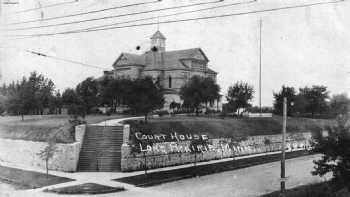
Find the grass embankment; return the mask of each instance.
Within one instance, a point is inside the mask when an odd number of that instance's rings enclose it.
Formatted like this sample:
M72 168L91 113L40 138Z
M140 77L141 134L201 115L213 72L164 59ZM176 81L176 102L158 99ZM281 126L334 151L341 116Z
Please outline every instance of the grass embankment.
M58 188L50 190L45 190L45 192L48 192L60 194L69 194L73 195L82 194L100 194L113 193L118 192L125 191L125 188L121 187L113 187L101 185L93 183L84 183L86 184L82 184L73 186Z
M115 179L115 181L122 182L134 185L138 187L148 187L165 183L198 176L202 176L221 172L234 170L271 162L279 161L281 156L280 154L273 154L271 155L261 156L228 161L224 162L202 165L179 169L164 171L154 172L146 174L139 175ZM309 155L310 153L306 151L298 151L294 152L286 152L286 158L289 159L302 156Z
M68 120L71 118L67 115L45 115L41 116L39 115L37 116L25 116L25 118L22 122L21 117L17 116L12 116L0 117L0 138L17 139L21 140L38 141L46 141L50 138L55 136L57 143L70 143L75 142L69 131L70 126ZM114 119L122 117L121 115L114 115L110 116L102 115L90 115L85 117L86 123L96 123L101 122L105 120Z
M6 182L15 186L16 188L21 189L31 189L38 188L51 185L73 181L73 179L72 179L61 177L50 175L47 176L46 174L30 171L28 171L12 168L0 166L0 181Z
M339 190L340 189L336 187L330 182L320 182L322 183L318 183L309 185L305 185L290 189L286 190L286 196L291 197L349 197L350 193L345 189ZM271 193L260 196L262 197L279 197L280 195L280 191L276 191Z
M132 131L141 131L147 134L154 133L164 133L166 134L175 131L179 133L183 133L194 132L208 135L212 138L217 137L240 137L256 135L261 135L280 134L282 127L282 117L278 116L274 116L273 118L241 118L243 119L227 118L223 119L217 118L200 117L190 116L177 116L173 117L162 117L158 119L152 119L145 125L143 121L131 120L125 122L131 125ZM334 124L334 120L311 119L305 118L288 118L287 125L287 132L316 132L328 125Z

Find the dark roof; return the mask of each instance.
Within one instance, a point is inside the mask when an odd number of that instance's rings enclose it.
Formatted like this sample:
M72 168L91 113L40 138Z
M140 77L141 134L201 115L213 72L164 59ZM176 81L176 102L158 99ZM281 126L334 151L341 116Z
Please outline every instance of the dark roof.
M164 39L166 39L164 35L158 30L158 31L154 33L151 37L151 39L157 39L158 38L166 40Z
M122 53L117 59L114 63L113 66L114 67L126 65L146 65L145 59L146 58L142 55L127 53Z
M175 51L155 52L149 51L141 55L126 53L122 53L118 58L113 65L114 68L119 67L133 65L137 65L144 66L144 70L149 70L164 69L168 70L173 69L189 69L189 67L185 64L185 60L192 60L203 61L207 63L209 61L203 51L199 48L192 48L194 49L176 50ZM162 66L160 68L159 64L155 63L154 59L162 62ZM209 70L210 73L216 73L212 70Z

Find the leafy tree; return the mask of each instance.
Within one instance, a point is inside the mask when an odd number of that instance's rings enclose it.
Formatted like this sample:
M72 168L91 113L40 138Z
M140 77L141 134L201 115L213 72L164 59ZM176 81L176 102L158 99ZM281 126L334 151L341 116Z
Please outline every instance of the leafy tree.
M145 122L147 122L147 118L149 113L154 110L162 108L164 104L163 92L160 87L159 87L155 85L150 77L145 77L147 78L137 79L133 81L129 84L131 86L124 95L125 101L124 101L129 108L136 113L144 114L145 118Z
M25 77L23 77L21 82L12 83L8 88L8 93L6 103L5 101L8 111L9 111L13 113L21 115L22 120L24 120L24 115L27 114L35 108L35 99L33 91L31 88L31 85Z
M195 110L195 111L198 116L200 106L203 101L204 101L203 97L203 93L201 89L202 87L202 78L198 76L193 76L188 83L181 87L180 94L181 99L183 99L184 100L183 107L189 108Z
M39 114L43 114L43 110L50 107L50 103L51 99L55 96L53 94L55 87L54 83L49 79L40 74L39 75L35 72L32 72L28 80L28 85L32 94L30 98L33 99L32 101L34 113Z
M345 94L341 94L333 95L330 101L330 109L332 114L336 116L339 115L344 115L348 113L349 112L350 104L350 100L347 95L347 94L343 93Z
M55 140L51 139L49 139L47 143L47 145L43 150L38 153L38 155L41 159L45 161L46 171L46 176L48 179L49 164L48 166L49 161L54 155L57 151L58 150L56 144Z
M6 103L7 97L0 93L0 115L6 111Z
M42 114L44 109L50 107L50 103L53 96L53 92L55 87L53 82L49 79L40 74L35 73L37 72L32 72L29 77L30 78L23 77L21 81L13 82L8 85L3 85L1 89L1 93L6 97L5 105L6 107L6 111L12 114L20 114L22 117L26 114Z
M326 99L330 98L329 97L327 89L327 88L328 87L315 85L310 88L309 87L301 88L299 90L299 95L303 96L306 100L307 102L306 109L305 109L307 113L311 113L313 118L315 113L322 113L326 111L327 109L327 103Z
M251 106L251 104L250 103L253 98L254 90L253 86L252 86L245 82L239 81L241 82L237 82L233 85L229 87L228 92L226 98L228 102L228 107L233 111L237 111L237 113L240 108L246 108Z
M277 114L281 115L283 112L283 101L285 96L287 99L287 109L288 115L290 115L292 114L294 110L292 104L293 103L295 102L296 93L294 88L292 87L290 87L282 86L282 90L281 91L277 93L273 93L274 99L274 112Z
M314 170L311 174L316 175L323 176L330 172L333 174L333 180L337 185L343 187L347 187L350 191L350 137L349 116L343 116L338 119L338 124L335 126L327 129L328 133L328 136L316 136L313 144L314 148L314 152L322 154L322 158L314 161L315 165Z
M83 101L79 98L75 91L75 90L69 88L65 90L62 95L62 103L68 110L68 114L70 114L75 119L77 119L79 115L80 116L85 117L85 109L83 105Z
M56 114L61 114L62 109L63 105L62 97L60 93L60 91L57 91L54 96L52 96L49 103L49 107L52 112Z
M302 95L298 94L297 94L295 98L294 107L293 105L294 112L300 115L306 113L306 110L308 103L307 99Z
M202 87L201 89L203 97L203 102L204 102L206 106L206 110L208 111L208 106L207 108L208 103L211 103L215 101L216 100L220 99L220 93L219 95L220 89L220 88L218 84L211 78L207 77L208 78L204 78L203 81Z
M112 106L112 108L114 108L115 100L115 93L118 92L119 86L119 80L108 77L104 77L99 83L98 89L100 98L100 104L104 106L105 105Z
M97 106L99 101L98 100L98 84L96 80L95 80L91 77L89 77L79 84L78 85L76 88L76 92L77 96L81 99L83 107L84 107L85 113L90 113L92 108Z
M181 86L180 95L183 100L184 100L183 107L188 108L189 108L195 111L197 115L202 104L206 104L205 105L207 109L207 105L209 102L213 102L216 100L220 98L220 93L219 95L220 88L213 79L212 79L208 77L206 78L198 76L193 76L182 88Z

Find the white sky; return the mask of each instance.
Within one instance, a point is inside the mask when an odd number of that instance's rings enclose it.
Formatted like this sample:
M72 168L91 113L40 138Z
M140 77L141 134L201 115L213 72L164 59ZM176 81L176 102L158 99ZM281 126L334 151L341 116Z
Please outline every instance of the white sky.
M160 30L167 38L167 50L174 50L201 47L210 60L209 64L211 68L219 72L218 81L222 89L222 93L226 94L228 86L239 80L248 81L258 90L259 58L259 19L263 18L262 63L262 78L263 82L262 105L271 106L273 101L272 92L280 90L282 85L300 87L314 85L326 85L332 94L345 92L350 94L350 1L346 0L341 3L304 8L207 20L168 24L160 24ZM7 40L4 36L1 40L1 46L14 46L26 49L30 49L56 56L102 67L111 70L112 64L121 52L140 53L134 49L138 44L145 50L148 45L149 38L158 28L155 26L137 27L105 31L18 40ZM0 54L0 62L4 83L19 79L24 75L28 76L30 72L35 70L54 80L57 88L62 90L68 87L74 87L85 78L91 76L97 77L102 74L102 70L95 69L58 61L33 55L13 49L1 49ZM326 0L257 0L259 2L199 13L177 16L176 19L232 13L294 5L306 4L316 2L322 2ZM44 17L51 17L133 3L147 1L147 0L128 1L102 0L81 0L76 3L53 8L44 9ZM160 3L111 11L82 17L77 17L45 22L38 22L16 27L22 27L52 24L56 22L61 22L99 17L185 4L214 1L212 0L164 0ZM40 10L10 16L9 13L38 6L39 1L43 6L64 1L54 0L11 0L20 1L19 5L3 6L2 22L6 23L40 18ZM45 33L79 28L164 14L170 11L84 23L73 26L65 26L41 29L33 31L19 31L15 34ZM225 0L224 3L241 2L249 0ZM258 104L258 92L255 93L254 104ZM214 5L206 5L195 8L209 7ZM160 21L175 18L161 18Z

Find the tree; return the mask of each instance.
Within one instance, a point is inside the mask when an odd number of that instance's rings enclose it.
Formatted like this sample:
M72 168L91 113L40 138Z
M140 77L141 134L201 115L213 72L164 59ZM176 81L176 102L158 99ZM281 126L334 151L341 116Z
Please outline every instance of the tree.
M328 87L315 85L310 88L309 87L301 88L299 90L299 95L303 96L306 99L307 103L306 108L306 112L311 113L312 117L314 117L314 114L317 113L322 113L326 111L327 109L327 103L326 99L330 98L329 97L327 89L327 88Z
M294 112L300 114L298 115L306 113L306 109L308 105L308 102L306 98L304 98L306 97L300 94L297 94L295 98L294 107L293 105Z
M237 111L242 108L246 108L251 106L249 102L253 99L254 90L253 86L252 86L245 82L239 81L241 82L237 82L233 85L229 87L228 92L226 98L228 102L228 107L233 111Z
M50 110L51 111L56 114L61 114L62 109L63 105L62 97L59 91L57 91L54 96L52 96L49 102L49 106Z
M38 153L39 157L43 160L45 161L46 171L46 176L48 179L49 164L48 164L50 159L52 158L57 151L56 143L54 139L49 139L47 143L47 146L42 150Z
M213 79L212 79L208 77L206 78L198 76L193 76L185 85L181 87L180 91L180 95L183 100L184 100L183 107L189 108L195 111L197 115L202 104L206 104L205 105L207 109L207 104L210 102L214 102L215 100L220 98L220 93L219 95L220 88Z
M136 113L144 114L145 118L145 122L147 122L148 114L152 111L163 108L164 103L163 92L160 87L156 86L153 82L152 78L148 77L144 78L138 79L131 81L130 86L130 87L127 91L124 96L125 100L124 101L129 108Z
M99 102L98 97L98 85L97 81L92 78L93 77L89 77L82 82L76 87L76 92L77 96L81 99L82 103L83 108L84 106L85 113L90 113L92 108L97 106Z
M6 110L6 103L5 103L7 99L7 97L0 93L0 115L3 114Z
M316 175L323 176L329 172L333 173L333 180L337 185L343 187L347 187L350 191L350 137L349 116L343 116L338 118L338 124L331 128L327 128L328 136L324 136L318 135L315 139L313 144L314 148L314 152L322 154L322 158L314 161L315 165L314 170L311 174Z
M5 104L7 112L11 114L19 114L23 117L26 114L43 114L44 108L50 108L51 100L54 96L53 94L55 86L53 82L49 79L40 74L39 75L35 72L31 72L29 78L23 77L21 81L13 82L8 85L3 85L1 89L1 94L3 94L6 98Z
M70 114L75 119L79 118L78 117L78 116L82 116L84 119L86 112L85 114L85 109L83 105L83 101L79 98L75 91L75 90L69 88L65 90L62 95L62 103L68 110L68 114Z
M195 110L195 111L198 116L200 106L203 101L203 97L201 89L202 87L202 78L201 78L198 76L194 76L189 80L190 81L180 88L180 96L182 100L184 100L183 106L187 108L189 108Z
M335 116L340 115L344 115L348 113L349 112L350 104L350 100L347 95L347 94L344 93L342 94L333 95L330 101L330 108L331 114L333 114Z
M6 103L5 101L8 111L12 112L12 113L21 115L21 119L24 120L24 115L27 114L35 108L35 97L32 87L31 89L31 85L25 77L23 77L21 82L18 82L10 84L8 88L8 93Z
M43 115L43 110L50 107L50 102L53 97L54 97L53 93L55 88L53 81L40 74L39 75L35 72L31 72L30 77L28 79L28 86L30 89L32 96L33 112L31 113L39 114Z
M294 111L292 104L293 103L295 102L296 92L295 94L295 89L292 87L290 87L282 86L282 90L281 91L277 93L273 93L274 99L274 112L277 114L281 115L283 112L283 100L285 96L287 99L287 109L288 115L291 115Z
M114 107L116 96L115 96L119 89L119 84L117 79L114 79L109 77L104 77L100 82L99 81L98 88L100 99L100 105L104 106L105 105L112 106L113 110L114 108Z
M208 111L208 106L207 108L208 103L211 103L215 101L216 100L220 99L220 93L219 95L220 89L220 88L218 84L211 78L208 77L203 79L203 82L201 90L202 91L203 101L204 102L206 106L206 110Z

